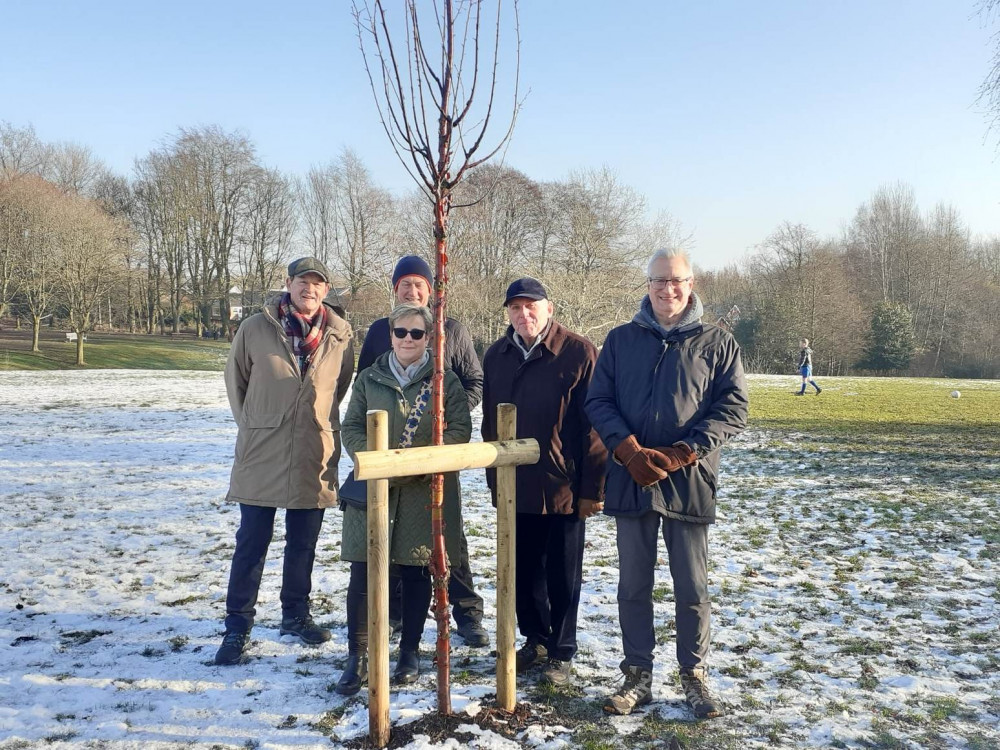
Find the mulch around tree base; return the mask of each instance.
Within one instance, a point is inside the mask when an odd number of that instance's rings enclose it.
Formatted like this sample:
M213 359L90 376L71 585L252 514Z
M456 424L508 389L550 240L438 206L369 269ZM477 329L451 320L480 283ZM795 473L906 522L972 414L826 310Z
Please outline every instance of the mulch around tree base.
M485 700L483 707L476 715L460 714L442 715L436 712L430 713L416 721L404 725L392 726L388 749L405 747L421 734L427 736L431 742L438 743L452 737L461 738L456 730L463 725L475 724L482 728L513 740L528 727L535 725L550 726L556 724L567 726L566 717L559 717L551 707L528 703L518 703L512 712L505 711ZM367 735L347 742L345 746L354 750L370 750L375 748Z

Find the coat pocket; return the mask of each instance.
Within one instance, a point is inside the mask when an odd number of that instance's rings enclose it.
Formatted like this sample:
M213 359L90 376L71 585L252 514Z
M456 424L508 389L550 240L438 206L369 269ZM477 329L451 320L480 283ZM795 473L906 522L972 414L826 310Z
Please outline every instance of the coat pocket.
M242 462L252 459L255 452L267 439L271 431L275 430L281 425L284 415L280 413L274 414L250 414L244 413L240 422L235 453L236 462Z

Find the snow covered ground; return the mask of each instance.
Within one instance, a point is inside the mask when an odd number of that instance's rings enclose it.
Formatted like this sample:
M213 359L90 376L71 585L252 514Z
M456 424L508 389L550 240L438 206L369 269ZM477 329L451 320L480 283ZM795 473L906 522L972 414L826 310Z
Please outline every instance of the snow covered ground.
M235 433L219 372L87 371L0 373L0 747L128 747L325 748L356 740L368 732L364 695L345 700L332 691L346 652L345 595L348 565L339 562L340 512L328 511L314 577L316 618L334 629L334 641L316 649L278 636L281 532L277 533L265 574L248 665L224 669L210 663L221 636L226 577L239 512L224 500ZM1000 747L1000 542L997 535L1000 488L995 462L968 475L919 452L877 453L862 464L831 442L750 430L731 446L724 458L720 521L711 535L715 638L712 659L714 684L731 710L726 718L692 727L689 741L707 746L868 747ZM674 679L672 642L673 612L666 565L660 569L655 595L661 641L653 707L635 717L602 719L598 701L613 689L620 653L615 595L617 576L613 521L590 520L574 704L603 735L627 737L654 719L674 731L691 719ZM473 567L491 626L495 616L493 511L480 472L462 476ZM454 709L473 712L494 687L489 654L466 648L453 639ZM430 660L418 685L392 695L392 721L404 723L435 709ZM578 746L574 722L526 731L518 744L549 748ZM472 725L460 743L479 748L519 746ZM520 698L543 701L547 695L525 679ZM760 379L753 386L788 388L788 380Z

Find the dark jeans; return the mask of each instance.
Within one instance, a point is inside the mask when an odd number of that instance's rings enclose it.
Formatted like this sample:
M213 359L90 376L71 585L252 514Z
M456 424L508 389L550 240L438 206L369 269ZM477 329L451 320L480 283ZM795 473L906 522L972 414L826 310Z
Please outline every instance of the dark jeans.
M226 602L227 614L225 621L226 631L249 632L254 623L259 588L267 553L273 534L275 508L255 506L240 503L241 523L236 535L236 546L232 561ZM317 542L324 516L324 509L285 510L285 544L280 598L283 619L299 617L309 614L312 572Z
M516 615L520 633L527 638L536 640L547 646L549 656L565 661L572 660L577 650L577 616L581 593L583 560L585 541L585 522L576 515L543 515L516 513Z
M401 611L402 631L400 645L401 650L416 650L421 640L432 596L431 574L427 566L397 566L401 585ZM368 644L367 597L367 563L352 562L347 598L348 645L350 653L364 653Z
M653 594L659 531L666 544L675 602L677 660L682 669L705 666L710 644L710 599L708 591L707 568L708 525L685 522L667 518L653 510L637 517L616 516L620 575L618 594L619 615L625 660L628 664L652 670L655 644Z
M453 614L456 624L460 627L470 622L481 623L483 616L483 599L475 592L471 569L467 541L464 530L460 530L460 559L451 565L448 592L453 608ZM401 621L401 580L399 574L399 566L391 565L389 583L389 620Z

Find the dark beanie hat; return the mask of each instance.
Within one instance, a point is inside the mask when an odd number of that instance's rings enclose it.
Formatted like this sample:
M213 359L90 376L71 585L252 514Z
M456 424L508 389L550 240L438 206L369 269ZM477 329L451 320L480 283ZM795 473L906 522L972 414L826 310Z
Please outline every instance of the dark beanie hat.
M401 258L397 263L393 271L392 280L393 289L395 289L400 279L406 276L414 275L422 277L426 279L429 287L433 289L433 274L428 263L418 256L414 255L409 255Z

